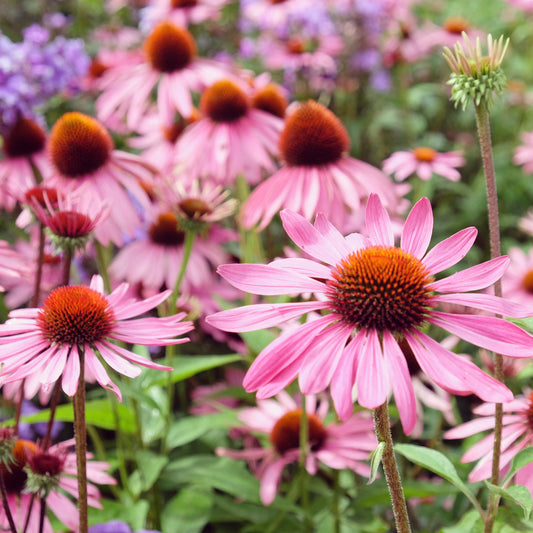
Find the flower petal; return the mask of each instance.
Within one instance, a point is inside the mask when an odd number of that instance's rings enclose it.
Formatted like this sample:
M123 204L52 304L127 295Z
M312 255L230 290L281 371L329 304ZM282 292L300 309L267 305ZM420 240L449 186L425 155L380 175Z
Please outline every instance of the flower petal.
M529 306L520 303L507 300L503 298L483 293L475 293L471 294L460 293L456 294L449 294L434 296L431 301L452 304L470 307L486 311L493 313L516 318L521 318L530 317L533 313L533 309Z
M401 248L418 258L421 259L426 252L431 239L433 227L433 215L431 205L427 198L421 198L412 209L407 218L401 236Z
M366 225L367 233L374 245L394 246L394 235L390 218L385 208L384 208L378 195L373 193L369 197L366 209Z

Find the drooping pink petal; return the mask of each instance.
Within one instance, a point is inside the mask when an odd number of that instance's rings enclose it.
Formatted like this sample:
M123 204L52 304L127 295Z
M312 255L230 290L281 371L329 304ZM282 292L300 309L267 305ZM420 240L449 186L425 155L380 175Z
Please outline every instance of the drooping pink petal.
M281 476L283 469L289 461L284 456L274 461L266 467L260 480L260 499L264 505L270 505L274 500L281 480Z
M532 308L524 304L510 301L503 298L483 293L459 293L455 294L451 294L437 295L432 297L432 301L470 307L493 313L516 318L523 318L531 316L533 312Z
M370 194L367 204L366 211L366 227L368 235L375 245L394 246L394 235L390 218L386 210L383 206L377 194Z
M435 245L426 255L423 259L422 262L432 275L442 271L456 264L465 256L472 246L477 235L477 228L471 227L462 230Z
M387 399L390 381L388 371L384 363L384 359L376 329L367 331L367 340L365 349L361 350L357 369L356 380L358 399L359 404L369 409L373 409L383 404Z
M76 392L80 374L80 361L77 346L73 345L70 351L64 370L61 384L64 392L69 396L73 396Z
M401 236L401 248L410 253L420 260L426 252L431 239L433 227L433 216L430 201L426 198L421 198L412 209L407 218Z
M409 435L413 430L417 420L415 396L407 363L404 355L396 341L390 332L384 330L383 335L383 353L389 368L390 374L390 382L397 407L399 411L400 418L405 434Z

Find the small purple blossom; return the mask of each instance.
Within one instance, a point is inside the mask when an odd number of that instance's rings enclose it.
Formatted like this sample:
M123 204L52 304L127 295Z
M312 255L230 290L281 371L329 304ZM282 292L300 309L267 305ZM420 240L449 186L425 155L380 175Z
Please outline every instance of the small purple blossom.
M105 523L97 524L89 528L89 533L133 533L133 531L129 525L125 522L117 520L113 520ZM159 531L153 530L148 530L144 529L142 530L138 530L137 533L160 533Z

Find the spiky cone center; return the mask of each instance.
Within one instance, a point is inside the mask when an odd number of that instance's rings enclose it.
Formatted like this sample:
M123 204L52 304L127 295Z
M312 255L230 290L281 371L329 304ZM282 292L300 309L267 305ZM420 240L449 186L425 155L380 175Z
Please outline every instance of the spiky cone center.
M302 413L302 409L296 409L285 414L275 423L270 434L270 441L277 452L281 455L287 451L293 449L297 449L300 445L300 432ZM319 417L313 413L308 413L307 418L309 445L312 450L317 450L324 442L326 438L326 431Z
M24 469L28 461L29 456L36 452L37 447L33 442L26 440L18 439L15 443L12 449L12 459L8 465L1 463L0 467L6 488L6 492L13 494L20 494L25 487L27 478L28 477Z
M9 132L3 138L3 149L5 154L9 157L29 157L41 151L45 147L46 141L46 137L45 133L39 125L35 121L23 117L18 119Z
M435 150L429 147L417 147L411 151L419 162L426 162L430 163L434 161L437 153Z
M287 0L270 0L270 3L275 5L278 4L284 3Z
M58 204L58 196L57 189L53 188L45 187L37 186L39 187L34 187L26 191L25 196L25 201L30 205L36 203L45 209L46 207L45 196L52 207L56 207Z
M255 94L252 99L252 106L255 108L269 113L280 118L284 117L288 103L275 83L268 83Z
M156 25L148 37L144 40L144 51L152 67L157 70L164 73L170 73L181 70L187 66L192 61L196 54L196 47L194 39L190 33L185 29L169 21L163 21Z
M529 293L533 294L533 270L529 270L524 276L522 281L522 285L523 289Z
M159 214L157 220L149 227L149 236L151 241L157 244L168 246L176 246L183 244L185 236L183 231L179 231L177 216L170 212Z
M374 246L353 252L336 265L332 272L334 280L328 282L330 290L330 300L334 311L341 315L346 322L357 329L365 328L402 334L423 323L431 302L431 292L428 286L433 280L426 268L418 258L399 248L384 246Z
M286 49L290 54L299 55L305 52L306 48L305 44L303 40L299 38L294 37L289 39L286 43Z
M171 0L171 5L173 9L186 8L194 7L198 4L198 0Z
M464 32L467 32L470 28L470 24L467 20L462 17L453 16L446 19L443 24L442 27L449 33L460 35Z
M106 128L93 118L78 112L70 112L63 115L53 126L49 140L48 147L53 164L62 175L69 178L76 178L96 172L107 163L114 148L114 144Z
M212 213L212 210L205 201L200 198L189 197L181 201L178 205L183 214L188 218L192 220L197 220L203 217Z
M37 449L35 453L30 455L28 459L28 463L32 471L36 474L44 476L59 476L63 470L66 457L64 456Z
M103 339L112 331L115 321L113 312L104 296L100 293L86 286L65 286L58 288L51 292L43 303L37 318L37 323L40 328L45 339L54 344L80 345L90 345Z
M533 393L532 391L529 395L528 400L528 405L525 415L526 413L527 425L528 423L528 428L531 434L533 434Z
M325 165L336 162L349 150L350 142L348 134L341 122L329 109L314 101L309 101L302 104L291 114L286 119L285 126L280 136L279 145L282 158L289 166L312 166Z
M51 215L47 226L56 236L74 239L85 237L94 229L94 224L91 218L85 214L73 211L60 211Z
M215 122L226 123L231 123L245 116L250 106L250 100L243 90L234 82L230 80L221 80L216 82L205 90L201 97L200 106L202 112Z
M109 67L103 63L103 62L96 58L94 58L91 62L88 73L90 78L97 79L101 77L108 69Z

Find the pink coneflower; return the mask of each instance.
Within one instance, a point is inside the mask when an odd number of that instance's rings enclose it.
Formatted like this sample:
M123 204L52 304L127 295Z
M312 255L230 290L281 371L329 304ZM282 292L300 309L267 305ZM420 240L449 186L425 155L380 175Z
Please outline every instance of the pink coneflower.
M29 521L26 531L39 532L40 505L37 500L32 503L33 495L25 492L29 485L28 481L34 476L57 477L57 484L50 492L46 500L48 508L65 526L74 531L78 529L78 513L74 501L77 497L77 480L76 455L70 451L73 440L57 444L44 451L32 441L17 439L13 449L13 462L8 471L2 463L1 467L6 487L9 507L18 531L23 531L29 513ZM110 468L106 462L87 460L88 492L88 504L92 507L101 509L100 493L95 484L105 485L116 484L115 480L104 471ZM3 508L0 505L0 522L2 529L10 530ZM54 533L49 520L45 518L43 533ZM92 455L88 454L88 460Z
M527 13L533 12L533 0L507 0L508 4L509 4L516 7L517 8L522 10Z
M510 259L510 265L501 280L502 286L502 291L508 299L522 303L530 307L533 315L533 248L526 252L517 247L511 247L508 252Z
M234 286L244 291L263 295L313 293L317 299L294 303L268 304L262 303L224 311L207 318L211 324L226 331L245 331L271 327L309 312L321 310L327 314L282 335L263 350L248 371L243 384L247 391L257 391L258 399L275 395L297 376L303 394L319 393L330 384L335 406L342 420L352 413L352 388L357 385L358 402L371 410L385 403L391 386L405 432L410 433L416 421L414 393L405 357L397 341L405 338L421 369L439 386L454 394L475 394L488 401L510 401L513 395L504 385L485 374L476 366L448 350L422 330L427 323L440 327L469 342L511 357L530 357L533 349L533 337L512 323L493 316L438 311L439 303L463 306L508 316L529 316L529 310L518 304L488 294L464 292L484 289L501 277L509 263L508 257L499 257L435 281L434 276L454 265L464 257L474 242L477 232L473 227L462 230L427 251L433 229L433 217L429 199L423 198L412 209L403 228L400 247L395 246L391 222L377 195L371 195L366 210L367 237L356 233L343 237L322 213L317 216L314 226L296 213L285 209L281 214L284 229L300 248L320 262L302 258L277 260L267 265L242 264L220 266L218 272Z
M192 24L198 24L207 20L218 20L221 14L221 10L228 2L228 0L153 0L150 5L142 12L143 22L150 27L161 20L167 19L180 26L186 27Z
M155 212L150 218L150 226L145 236L124 246L118 253L110 265L109 272L113 279L124 280L132 285L141 284L142 288L150 291L158 290L162 287L173 289L177 281L184 255L185 232L178 224L178 219L174 213L170 211ZM221 244L228 241L229 235L225 230L212 226L208 235L200 236L195 240L183 280L182 288L186 291L192 286L201 286L208 283L212 276L215 267L229 260L229 254L222 248Z
M106 129L93 118L78 112L70 112L63 115L53 126L48 145L48 150L54 169L53 175L45 182L46 186L55 188L66 194L77 190L82 194L87 205L93 206L95 212L101 211L103 205L108 205L110 209L109 215L105 221L97 226L94 233L96 239L106 246L110 241L120 246L123 242L124 234L132 236L140 225L140 220L134 200L143 208L147 209L151 203L142 183L150 183L157 169L137 156L115 149L111 137Z
M4 133L2 147L3 157L0 161L0 207L7 210L14 209L21 190L25 190L35 186L37 182L35 171L41 174L42 179L48 177L52 170L45 151L46 135L42 128L33 120L22 117L11 127L10 132Z
M517 147L514 152L513 159L513 163L516 165L523 165L523 171L527 174L533 173L533 131L529 132L524 132L520 135L523 144Z
M8 321L0 327L0 360L3 364L0 374L6 383L38 373L42 384L52 384L62 376L62 388L67 395L73 396L77 389L80 370L79 351L84 350L87 370L93 375L101 386L112 391L121 399L120 390L110 379L99 358L101 358L116 371L130 377L137 377L142 371L130 363L132 362L151 368L168 370L172 368L159 365L111 342L111 340L132 344L159 346L186 342L188 338L173 338L193 329L191 322L182 322L184 313L164 318L132 318L153 309L169 296L169 290L139 302L127 295L128 284L122 284L108 296L104 295L102 277L94 276L89 286L65 286L57 288L49 294L40 308L21 309L10 312Z
M367 163L347 156L350 145L348 133L338 118L329 110L317 102L309 101L298 106L294 112L288 116L280 138L279 145L284 166L255 189L242 207L242 223L247 229L257 224L260 229L265 227L283 207L301 213L308 221L318 212L322 212L337 225L342 227L346 221L350 212L358 210L371 192L379 193L387 208L397 212L400 200L395 187L388 176Z
M399 151L394 153L382 163L383 172L394 176L397 181L403 181L410 175L415 174L421 179L427 181L435 174L446 178L452 181L456 181L460 180L461 174L455 169L464 165L465 161L461 151L457 151L441 153L429 147L421 146L409 151Z
M512 459L520 450L533 445L533 393L517 396L513 401L503 405L503 418L502 445L500 461L500 473L505 474ZM494 439L494 435L491 433L475 444L463 455L461 462L466 463L474 461L479 461L470 473L468 478L470 482L475 482L490 478L491 474ZM443 436L447 439L463 439L494 428L495 422L495 403L485 403L473 409L474 414L479 415L479 417L447 431ZM516 483L527 486L533 495L533 464L530 463L518 470L514 478Z
M19 254L7 241L0 241L0 280L5 279L10 280L19 279L23 273L28 273L28 268L21 254ZM6 290L0 283L0 291Z
M134 131L151 103L150 93L157 87L157 105L163 123L170 123L176 111L187 119L193 112L192 92L199 92L228 74L228 68L217 61L196 57L196 42L187 30L169 21L161 21L144 40L143 50L131 52L135 60L124 66L118 66L107 69L102 77L100 86L104 93L96 100L96 107L99 118L104 121L115 114L125 117L129 128Z
M217 448L217 455L248 460L254 463L255 475L260 479L260 497L264 505L270 505L273 501L282 479L283 470L286 465L299 461L300 428L302 408L290 395L282 390L275 400L259 400L256 408L244 408L237 417L246 425L241 431L267 435L271 445L263 447L260 443L240 451ZM306 410L308 418L309 450L306 460L306 470L312 475L317 474L320 462L333 469L340 470L348 468L363 476L370 476L370 467L366 462L370 453L377 445L372 419L363 412L356 413L343 423L334 423L326 424L324 420L328 410L328 401L321 401L313 395L306 397Z
M242 18L262 28L271 29L275 30L285 26L292 15L296 15L314 7L312 0L250 0L242 4Z
M176 166L181 168L186 179L207 179L219 185L231 185L240 174L250 183L257 183L260 179L263 171L272 172L276 168L273 159L277 152L277 145L280 133L283 127L283 120L271 113L252 107L252 102L243 85L225 78L216 82L203 92L200 105L204 117L187 128L177 143L177 151Z

